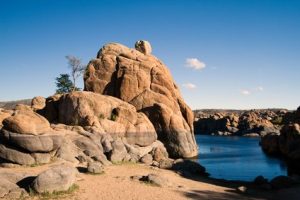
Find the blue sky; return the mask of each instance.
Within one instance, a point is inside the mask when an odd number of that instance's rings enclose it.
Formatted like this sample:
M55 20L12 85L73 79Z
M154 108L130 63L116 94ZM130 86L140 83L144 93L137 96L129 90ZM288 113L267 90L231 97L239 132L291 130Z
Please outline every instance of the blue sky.
M68 72L65 55L74 55L80 57L84 63L95 57L98 50L105 44L111 42L118 42L133 48L135 41L142 39L150 41L153 49L153 54L162 60L170 69L175 81L180 87L184 98L193 109L200 108L260 108L281 107L294 109L300 105L300 1L260 0L187 0L116 1L60 0L25 0L21 1L11 0L0 0L0 101L30 98L37 95L48 96L55 92L55 79L59 74Z

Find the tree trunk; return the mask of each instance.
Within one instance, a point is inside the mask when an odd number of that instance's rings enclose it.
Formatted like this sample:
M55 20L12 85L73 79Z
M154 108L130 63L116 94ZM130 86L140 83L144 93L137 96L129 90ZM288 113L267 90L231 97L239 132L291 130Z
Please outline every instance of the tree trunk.
M73 77L73 87L72 92L74 92L76 87L76 80L74 76Z

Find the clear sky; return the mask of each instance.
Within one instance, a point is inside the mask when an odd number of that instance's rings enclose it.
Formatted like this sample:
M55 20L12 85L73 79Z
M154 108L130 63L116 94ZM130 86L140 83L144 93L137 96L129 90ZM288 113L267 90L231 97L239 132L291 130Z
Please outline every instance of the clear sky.
M170 69L176 83L180 86L184 99L193 109L200 108L260 108L281 107L294 109L300 105L300 1L294 0L172 0L127 1L123 0L116 1L59 0L0 0L0 101L22 99L39 95L47 97L55 92L55 79L59 74L68 72L65 56L72 55L80 57L84 63L95 57L98 50L105 44L111 42L118 42L133 48L135 41L142 39L150 41L153 49L153 54L162 60Z

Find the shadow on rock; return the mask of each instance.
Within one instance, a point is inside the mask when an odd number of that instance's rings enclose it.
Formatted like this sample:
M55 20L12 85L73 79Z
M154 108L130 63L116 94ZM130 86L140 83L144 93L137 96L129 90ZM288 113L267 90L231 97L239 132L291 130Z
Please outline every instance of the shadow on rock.
M28 176L21 180L16 183L19 187L24 189L28 192L30 192L30 187L32 183L36 177L34 176Z

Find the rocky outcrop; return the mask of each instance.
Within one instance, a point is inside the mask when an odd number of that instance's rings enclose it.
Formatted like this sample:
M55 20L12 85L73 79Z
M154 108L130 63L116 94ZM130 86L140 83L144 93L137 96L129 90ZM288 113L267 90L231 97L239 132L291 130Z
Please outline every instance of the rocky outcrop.
M44 164L56 159L62 159L76 164L83 163L91 163L96 162L105 165L126 161L135 162L144 161L148 166L163 160L167 160L169 156L163 144L157 140L157 135L153 125L144 113L136 111L135 107L119 99L90 92L74 92L68 94L47 98L45 107L34 112L32 108L13 111L12 116L8 116L4 121L4 125L0 132L0 154L1 162L23 165L27 165ZM47 120L35 112L39 112L47 116L51 116L56 123L49 124ZM48 103L55 98L55 104ZM52 110L55 115L48 115Z
M267 153L271 155L278 155L280 153L279 142L279 134L268 134L261 138L261 140L260 144L261 144L263 150Z
M287 114L284 118L284 122L285 124L280 131L280 135L267 135L262 138L261 144L262 148L265 152L270 154L284 156L288 160L288 164L290 168L291 173L300 173L300 123L299 125L300 119L300 107L295 111Z
M238 126L239 130L244 130L244 132L252 133L254 132L262 134L261 131L269 129L269 130L273 130L273 125L269 120L262 118L264 117L259 116L259 114L255 112L250 112L252 111L244 113L239 117L239 124Z
M195 129L195 133L198 134L224 135L252 136L263 136L270 133L275 133L279 134L279 129L280 131L283 116L285 112L282 112L282 110L274 110L276 111L268 110L259 110L241 111L235 110L237 111L217 112L208 112L200 111L196 112L197 119L194 123Z
M43 117L39 115L31 110L16 110L13 115L3 120L3 127L0 131L0 158L10 162L22 165L26 165L43 164L50 162L51 158L53 154L61 145L63 141L63 136L62 134L51 129L49 122Z
M196 133L206 134L219 135L229 135L237 133L239 131L238 126L239 118L238 116L234 114L228 115L227 116L222 114L223 113L216 113L216 114L209 116L205 118L199 118L194 124Z
M110 134L113 138L120 137L125 137L128 143L143 146L151 145L157 138L156 131L151 123L144 113L138 112L136 111L135 107L114 97L106 96L90 92L75 92L61 96L58 107L58 122L69 125L92 126L97 128L98 132Z
M138 112L142 112L146 114L154 126L158 135L158 139L162 141L168 150L169 154L174 157L192 157L197 155L197 147L193 132L193 113L189 107L185 104L176 85L173 80L169 71L163 63L151 54L151 47L149 43L145 41L138 41L136 44L136 49L131 49L120 44L115 43L107 44L99 51L96 59L90 61L87 67L84 77L85 90L116 97L134 106Z

